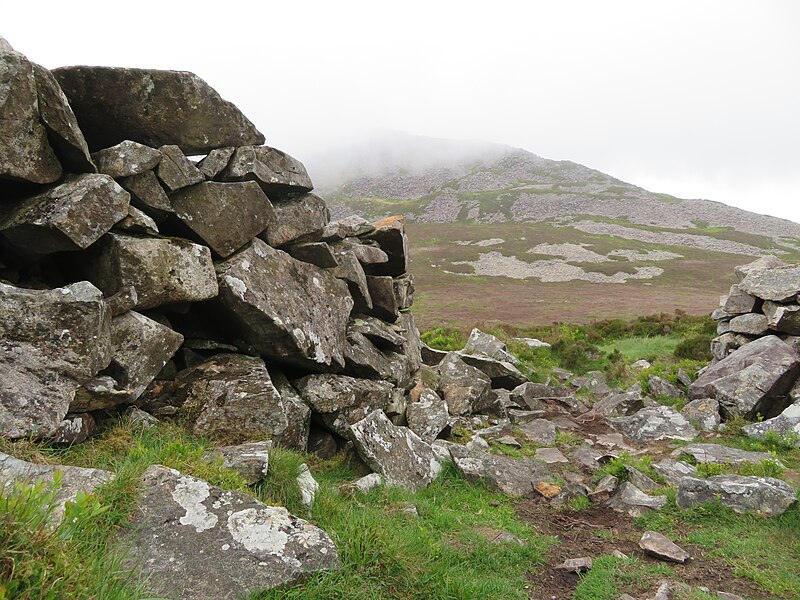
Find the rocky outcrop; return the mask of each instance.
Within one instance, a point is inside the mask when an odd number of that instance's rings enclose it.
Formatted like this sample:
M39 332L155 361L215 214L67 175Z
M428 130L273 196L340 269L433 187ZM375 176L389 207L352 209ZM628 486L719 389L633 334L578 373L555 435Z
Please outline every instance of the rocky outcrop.
M333 542L323 531L280 507L267 506L244 494L225 490L159 465L148 467L141 481L138 505L128 536L122 540L126 550L125 561L128 566L138 569L146 579L152 594L178 599L209 600L238 597L255 590L264 590L294 583L310 573L338 568L341 562Z

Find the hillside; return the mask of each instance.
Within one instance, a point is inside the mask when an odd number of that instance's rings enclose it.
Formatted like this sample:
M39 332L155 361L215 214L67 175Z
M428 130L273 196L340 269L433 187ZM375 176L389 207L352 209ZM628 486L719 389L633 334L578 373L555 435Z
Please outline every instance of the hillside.
M690 200L654 193L574 162L548 160L525 150L477 142L462 143L397 134L327 158L308 161L335 217L353 213L374 219L397 213L406 215L411 233L413 265L421 295L422 318L465 325L483 321L546 322L557 319L581 321L621 313L631 316L678 309L697 314L710 312L730 282L726 273L746 258L775 253L790 261L800 256L800 224L743 210L708 200Z

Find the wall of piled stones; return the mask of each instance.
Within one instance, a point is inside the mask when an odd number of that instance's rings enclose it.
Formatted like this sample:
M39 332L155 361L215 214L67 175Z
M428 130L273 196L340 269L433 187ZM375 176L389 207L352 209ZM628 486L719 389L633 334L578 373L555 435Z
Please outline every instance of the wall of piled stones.
M420 341L410 310L414 293L402 216L371 224L355 216L333 222L301 161L264 144L265 138L236 107L193 73L87 66L47 70L6 46L0 52L0 388L0 436L76 443L91 435L97 419L137 407L158 418L177 418L193 432L231 442L268 438L300 450L319 447L336 448L347 436L347 427L376 408L399 418L420 363Z

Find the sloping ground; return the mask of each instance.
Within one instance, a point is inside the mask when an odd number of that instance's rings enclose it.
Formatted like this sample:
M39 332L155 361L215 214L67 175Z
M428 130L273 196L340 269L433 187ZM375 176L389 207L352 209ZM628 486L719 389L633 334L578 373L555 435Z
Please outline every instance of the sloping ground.
M401 149L361 165L338 163L342 174L322 182L334 217L355 213L373 220L391 214L404 214L408 221L422 327L445 323L469 325L479 322L538 323L560 320L580 322L607 316L634 316L678 309L695 314L709 313L730 284L731 267L765 254L777 254L788 262L800 259L800 224L704 200L685 200L662 194L656 194L575 163L544 159L526 151L500 146L470 146L447 160L447 152L458 152L456 143L422 138L401 138Z

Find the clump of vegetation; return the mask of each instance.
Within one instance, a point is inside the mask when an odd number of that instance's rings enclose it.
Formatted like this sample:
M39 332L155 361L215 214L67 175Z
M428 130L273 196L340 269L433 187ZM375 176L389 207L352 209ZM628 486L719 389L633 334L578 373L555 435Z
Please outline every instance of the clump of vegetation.
M421 336L422 341L432 348L445 351L457 351L462 349L466 343L466 339L461 331L455 328L438 328L438 327L422 333Z

